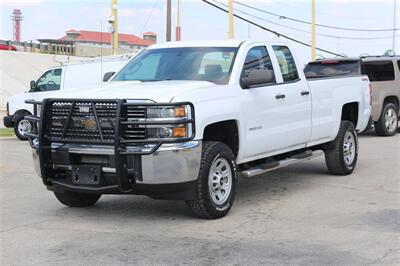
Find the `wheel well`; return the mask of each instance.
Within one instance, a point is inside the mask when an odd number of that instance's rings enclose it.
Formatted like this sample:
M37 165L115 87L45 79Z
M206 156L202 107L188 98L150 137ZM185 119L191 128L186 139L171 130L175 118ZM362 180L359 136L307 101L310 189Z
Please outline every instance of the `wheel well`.
M385 98L384 102L385 104L388 103L392 103L396 105L398 108L399 106L399 99L395 96L389 96Z
M27 110L23 109L21 109L15 112L13 117L13 121L15 121L18 116L32 115L31 114L31 112Z
M342 109L342 113L341 120L351 121L354 125L356 127L357 127L358 119L358 110L359 112L358 103L356 102L351 102L353 103L348 103L344 105Z
M203 141L218 141L223 143L227 145L232 151L236 158L238 153L239 147L239 138L237 122L234 120L226 120L228 121L223 121L211 124L207 126L204 130Z

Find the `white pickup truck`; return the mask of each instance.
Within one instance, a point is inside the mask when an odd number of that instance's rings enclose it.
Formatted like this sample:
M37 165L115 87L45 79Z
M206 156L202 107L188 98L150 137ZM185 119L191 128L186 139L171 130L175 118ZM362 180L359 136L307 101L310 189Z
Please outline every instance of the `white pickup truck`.
M47 188L53 191L60 202L71 207L83 207L95 204L102 194L144 194L153 198L185 200L195 215L204 218L220 218L227 214L233 205L238 178L258 175L298 161L309 159L324 152L330 174L345 175L352 173L357 163L358 150L357 131L363 130L367 125L371 110L368 78L363 76L307 80L287 44L278 43L233 40L229 41L183 42L152 45L132 60L114 76L108 84L77 95L64 93L42 102L31 102L35 107L35 114L26 118L38 123L40 129L38 135L29 134L36 168Z

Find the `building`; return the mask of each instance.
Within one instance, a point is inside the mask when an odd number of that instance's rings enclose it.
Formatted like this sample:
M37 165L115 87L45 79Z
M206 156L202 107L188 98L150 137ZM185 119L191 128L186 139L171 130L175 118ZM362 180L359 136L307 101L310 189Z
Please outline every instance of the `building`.
M156 43L157 41L157 34L153 32L145 32L143 35L143 39L146 40L151 41L149 42Z
M107 32L86 31L84 30L79 31L73 30L68 30L66 35L59 39L37 39L40 43L40 50L45 53L70 55L84 57L89 57L105 55L109 55L112 53L111 40L111 33ZM119 34L119 44L118 53L129 53L148 46L155 43L157 39L157 34L153 32L146 32L142 38L135 35L127 34Z

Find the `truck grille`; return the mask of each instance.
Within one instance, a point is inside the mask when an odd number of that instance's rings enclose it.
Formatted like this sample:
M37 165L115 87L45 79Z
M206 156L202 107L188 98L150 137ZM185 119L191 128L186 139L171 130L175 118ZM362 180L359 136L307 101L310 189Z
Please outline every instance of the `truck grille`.
M136 121L146 118L146 108L138 106L124 106L121 110L121 114L117 116L117 102L111 101L54 101L47 107L46 114L47 119L46 128L46 136L52 141L58 141L98 143L108 143L113 144L115 141L115 136L117 121L120 118L125 121ZM133 140L138 141L146 139L146 125L124 124L121 128L121 138L128 141Z
M116 114L117 102L98 102L80 101L73 102L61 101L59 102L53 102L49 107L47 133L50 140L55 141L61 141L65 140L70 141L107 142L112 143L115 139Z
M146 129L145 125L139 125L127 124L129 125L124 125L122 129L122 138L125 140L142 140L146 139ZM147 115L146 114L146 108L143 108L135 106L126 106L126 120L129 121L136 121L140 119L145 119Z

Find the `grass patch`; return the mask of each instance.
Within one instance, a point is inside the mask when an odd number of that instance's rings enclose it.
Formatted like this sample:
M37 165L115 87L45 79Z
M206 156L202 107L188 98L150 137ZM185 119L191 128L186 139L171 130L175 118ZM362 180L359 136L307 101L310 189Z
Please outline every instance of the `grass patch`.
M8 137L15 136L14 131L14 129L12 128L0 128L0 137Z

